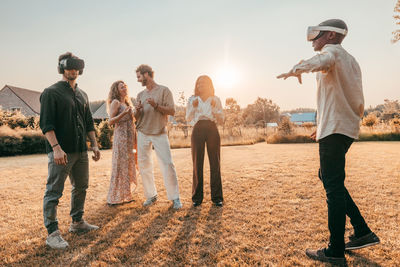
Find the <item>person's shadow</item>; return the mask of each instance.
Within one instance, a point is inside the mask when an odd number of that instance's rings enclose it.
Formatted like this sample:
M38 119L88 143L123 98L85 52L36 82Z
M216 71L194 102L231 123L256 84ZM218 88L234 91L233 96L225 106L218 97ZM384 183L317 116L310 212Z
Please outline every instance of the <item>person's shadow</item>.
M132 207L131 205L126 204L120 206L110 207L106 205L102 205L98 210L85 216L88 222L106 222L101 225L100 223L100 230L90 232L83 234L64 234L63 236L71 246L66 250L88 250L84 253L83 253L71 260L70 265L87 265L103 251L109 248L109 244L120 238L123 234L135 221L139 221L142 215L150 211L146 210L148 209ZM37 247L13 264L16 266L27 266L32 264L32 260L39 263L45 263L53 259L56 261L51 264L57 264L57 259L66 253L62 250L50 249L44 244ZM104 234L100 232L102 227L107 227L104 225L111 221L117 217L121 217L120 213L125 212L120 222Z
M208 213L207 217L207 221L205 229L206 236L211 236L212 238L206 237L208 238L203 239L200 248L200 257L206 257L211 259L215 258L215 254L219 253L222 249L220 242L220 239L222 231L222 221L223 207L217 207L212 205ZM213 262L216 264L219 262Z
M367 258L366 258L358 253L357 252L353 252L349 251L350 252L346 252L346 254L353 258L353 262L352 265L357 266L366 266L381 267L381 265Z
M168 254L169 261L165 262L162 266L174 266L178 262L186 262L188 254L189 247L194 234L196 231L199 218L201 211L201 206L197 207L192 206L183 218L183 224L177 236L171 246L171 249Z

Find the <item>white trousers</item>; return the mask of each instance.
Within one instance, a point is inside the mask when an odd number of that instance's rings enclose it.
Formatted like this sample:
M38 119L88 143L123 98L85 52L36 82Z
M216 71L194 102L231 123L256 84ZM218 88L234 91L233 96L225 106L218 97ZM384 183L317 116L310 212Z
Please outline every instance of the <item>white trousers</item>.
M137 142L138 154L138 164L140 175L141 175L146 199L154 197L157 193L154 180L152 153L152 145L153 145L163 177L168 199L173 200L179 198L179 191L176 171L172 159L169 142L167 134L153 135L147 135L139 131L138 132L138 138Z

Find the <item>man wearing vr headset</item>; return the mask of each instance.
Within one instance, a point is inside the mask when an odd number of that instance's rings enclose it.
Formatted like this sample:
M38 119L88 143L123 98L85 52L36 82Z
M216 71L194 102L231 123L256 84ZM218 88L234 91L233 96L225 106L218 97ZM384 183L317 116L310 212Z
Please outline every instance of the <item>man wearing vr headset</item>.
M86 139L88 135L91 145L91 149L94 153L93 160L98 161L101 155L96 142L94 125L87 95L77 85L76 80L83 71L85 62L69 52L59 56L58 72L63 75L63 79L44 90L40 98L41 105L40 120L40 127L47 140L46 145L46 150L48 154L48 175L43 205L44 223L49 234L45 242L50 248L63 249L68 248L68 243L62 238L58 228L57 207L63 192L65 180L69 174L72 186L71 199L71 209L70 214L73 220L68 231L76 233L98 229L96 225L91 225L82 219L86 194L88 186L89 171Z
M333 19L322 22L317 26L308 27L307 40L312 42L313 49L320 53L309 59L301 62L293 67L288 73L281 74L277 78L297 77L301 84L301 73L317 72L317 130L311 137L319 141L320 168L318 176L322 181L326 192L328 209L328 225L330 233L330 242L328 248L317 250L306 249L307 257L326 262L345 264L344 251L357 249L377 244L380 242L379 238L370 230L356 205L352 199L344 184L345 176L345 156L354 139L358 137L360 119L363 115L364 107L361 72L359 65L355 59L340 45L348 31L347 26L344 21L337 19ZM350 241L345 244L344 237L346 215L350 217L350 221L354 229L354 234L350 237Z

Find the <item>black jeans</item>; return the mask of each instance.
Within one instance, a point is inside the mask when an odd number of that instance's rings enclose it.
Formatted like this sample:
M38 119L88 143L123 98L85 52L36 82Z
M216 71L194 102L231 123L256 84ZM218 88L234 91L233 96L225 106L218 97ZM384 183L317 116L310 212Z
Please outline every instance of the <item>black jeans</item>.
M368 227L358 208L352 199L344 184L345 176L345 156L354 139L341 134L333 134L319 140L319 146L320 164L319 177L322 181L326 192L328 211L328 225L330 233L330 243L329 248L336 254L342 255L344 252L344 236L346 215L349 216L352 225L357 236L363 235L371 231Z

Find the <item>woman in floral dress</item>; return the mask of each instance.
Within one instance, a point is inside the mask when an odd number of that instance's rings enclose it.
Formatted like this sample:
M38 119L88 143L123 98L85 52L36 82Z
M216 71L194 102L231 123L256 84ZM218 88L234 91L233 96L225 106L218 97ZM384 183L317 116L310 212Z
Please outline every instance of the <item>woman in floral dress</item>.
M114 131L112 154L112 166L110 186L107 198L107 203L110 205L120 204L133 201L132 190L136 188L137 182L136 177L135 158L134 149L136 141L136 135L133 112L133 106L128 94L127 86L124 82L119 80L112 84L107 101L107 106L110 118L108 123L115 126Z

